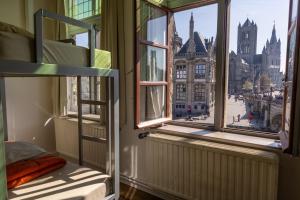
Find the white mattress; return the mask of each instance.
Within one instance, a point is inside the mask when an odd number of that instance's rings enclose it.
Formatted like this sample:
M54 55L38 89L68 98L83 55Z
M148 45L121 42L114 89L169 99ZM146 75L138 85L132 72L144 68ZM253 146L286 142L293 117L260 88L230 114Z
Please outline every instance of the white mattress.
M43 44L44 54L43 62L53 64L62 64L70 66L89 66L89 49L72 45L72 44L54 41L49 40L45 40ZM17 60L29 62L35 62L35 55L34 38L15 33L0 31L0 59L5 60ZM108 67L109 69L111 61L110 53L106 51L95 49L95 66Z
M9 199L13 200L30 199L64 200L101 200L110 193L109 176L102 173L98 171L93 170L89 168L79 166L68 162L64 167L53 172L43 176L30 182L8 191L8 195Z

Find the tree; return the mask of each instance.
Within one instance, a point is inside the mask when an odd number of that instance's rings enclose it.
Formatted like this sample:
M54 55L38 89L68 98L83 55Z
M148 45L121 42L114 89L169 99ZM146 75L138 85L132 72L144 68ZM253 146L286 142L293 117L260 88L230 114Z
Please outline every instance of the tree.
M247 80L246 80L243 85L242 88L245 90L252 90L253 88L253 83Z
M270 91L271 85L271 80L268 76L264 74L264 76L263 74L260 78L260 88L262 92L265 92Z

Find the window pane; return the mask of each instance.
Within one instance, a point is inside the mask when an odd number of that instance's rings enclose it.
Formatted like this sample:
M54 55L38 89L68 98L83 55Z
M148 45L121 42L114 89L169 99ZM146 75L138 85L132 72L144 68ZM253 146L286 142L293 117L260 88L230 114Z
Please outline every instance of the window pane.
M290 33L289 37L288 56L287 55L288 59L286 82L285 90L286 94L285 104L284 125L284 129L286 133L289 133L290 129L290 122L292 105L293 91L294 84L293 83L294 76L295 60L295 52L296 42L297 20L297 14L298 0L293 0L292 3L292 9L290 27L289 26Z
M186 89L186 84L176 84L176 101L185 101L186 99L186 92L187 94Z
M140 22L141 24L141 39L149 41L159 43L165 45L166 45L167 41L166 39L167 35L167 19L166 12L149 5L149 3L144 2L146 1L141 1L141 8L140 12L141 18Z
M89 39L88 32L83 32L85 33L76 34L75 38L76 44L76 46L80 46L82 47L89 48Z
M196 65L195 66L195 79L205 79L206 75L206 68L205 64L198 64Z
M83 19L89 17L91 17L93 14L94 12L94 15L98 15L100 12L99 8L100 0L73 0L69 0L69 16L76 19ZM95 1L95 4L98 6L95 8L92 7L93 1Z
M173 119L177 121L192 121L196 123L205 123L214 124L214 118L215 86L215 77L216 59L215 55L216 43L215 39L217 31L217 16L218 8L217 4L210 5L184 11L175 13L175 28L173 44L174 58L174 75L173 79L174 83L173 100Z
M186 79L187 77L187 70L185 65L177 65L176 68L176 79Z
M81 80L81 98L84 100L103 100L106 98L101 96L100 95L100 78L98 77L82 77ZM75 114L78 112L77 101L77 78L75 77L67 77L67 95L68 93L67 105L68 111L67 109L67 114ZM104 113L104 107L99 105L95 106L96 105L91 105L83 104L82 107L82 112L84 115L89 114L97 114Z
M283 81L285 70L285 63L287 39L289 8L289 0L246 0L242 1L238 0L232 0L231 2L229 58L228 96L226 103L226 117L225 119L227 127L243 128L271 132L278 132L281 128L281 120L283 112ZM249 12L251 10L256 12Z
M141 86L140 95L140 104L141 122L157 119L165 117L166 107L165 102L166 104L166 87L164 86Z
M165 81L166 79L166 50L164 49L154 47L145 45L141 45L141 81Z

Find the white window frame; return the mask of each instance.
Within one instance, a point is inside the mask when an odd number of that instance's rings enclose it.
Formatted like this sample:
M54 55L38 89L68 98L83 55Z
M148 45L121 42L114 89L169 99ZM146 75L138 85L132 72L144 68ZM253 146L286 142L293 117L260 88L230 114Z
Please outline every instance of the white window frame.
M187 79L187 69L186 65L177 65L176 68L176 79L181 79L179 80L183 79Z

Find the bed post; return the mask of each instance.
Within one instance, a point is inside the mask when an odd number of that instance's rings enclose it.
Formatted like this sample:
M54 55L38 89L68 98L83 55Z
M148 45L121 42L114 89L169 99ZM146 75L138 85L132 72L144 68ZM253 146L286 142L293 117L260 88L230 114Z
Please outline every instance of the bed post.
M41 64L43 61L43 10L41 9L34 14L35 20L34 26L35 32L35 43L36 59L36 63L37 63Z
M8 141L8 137L7 124L7 116L6 103L5 86L5 82L4 77L1 77L0 80L1 99L2 114L3 126L4 137L4 141Z
M4 92L5 87L4 83L4 79L2 76L0 79L0 87L1 91L0 100L0 170L0 199L7 199L7 189L5 163L5 150L4 141L5 137L7 137L6 123L5 96L5 90Z
M114 185L115 199L118 200L120 195L120 162L119 157L120 152L119 147L119 73L115 73L113 79L113 88L112 86L113 94L113 102L114 106L113 119L113 141L114 139L113 146L113 156L114 154L113 163L113 173Z

